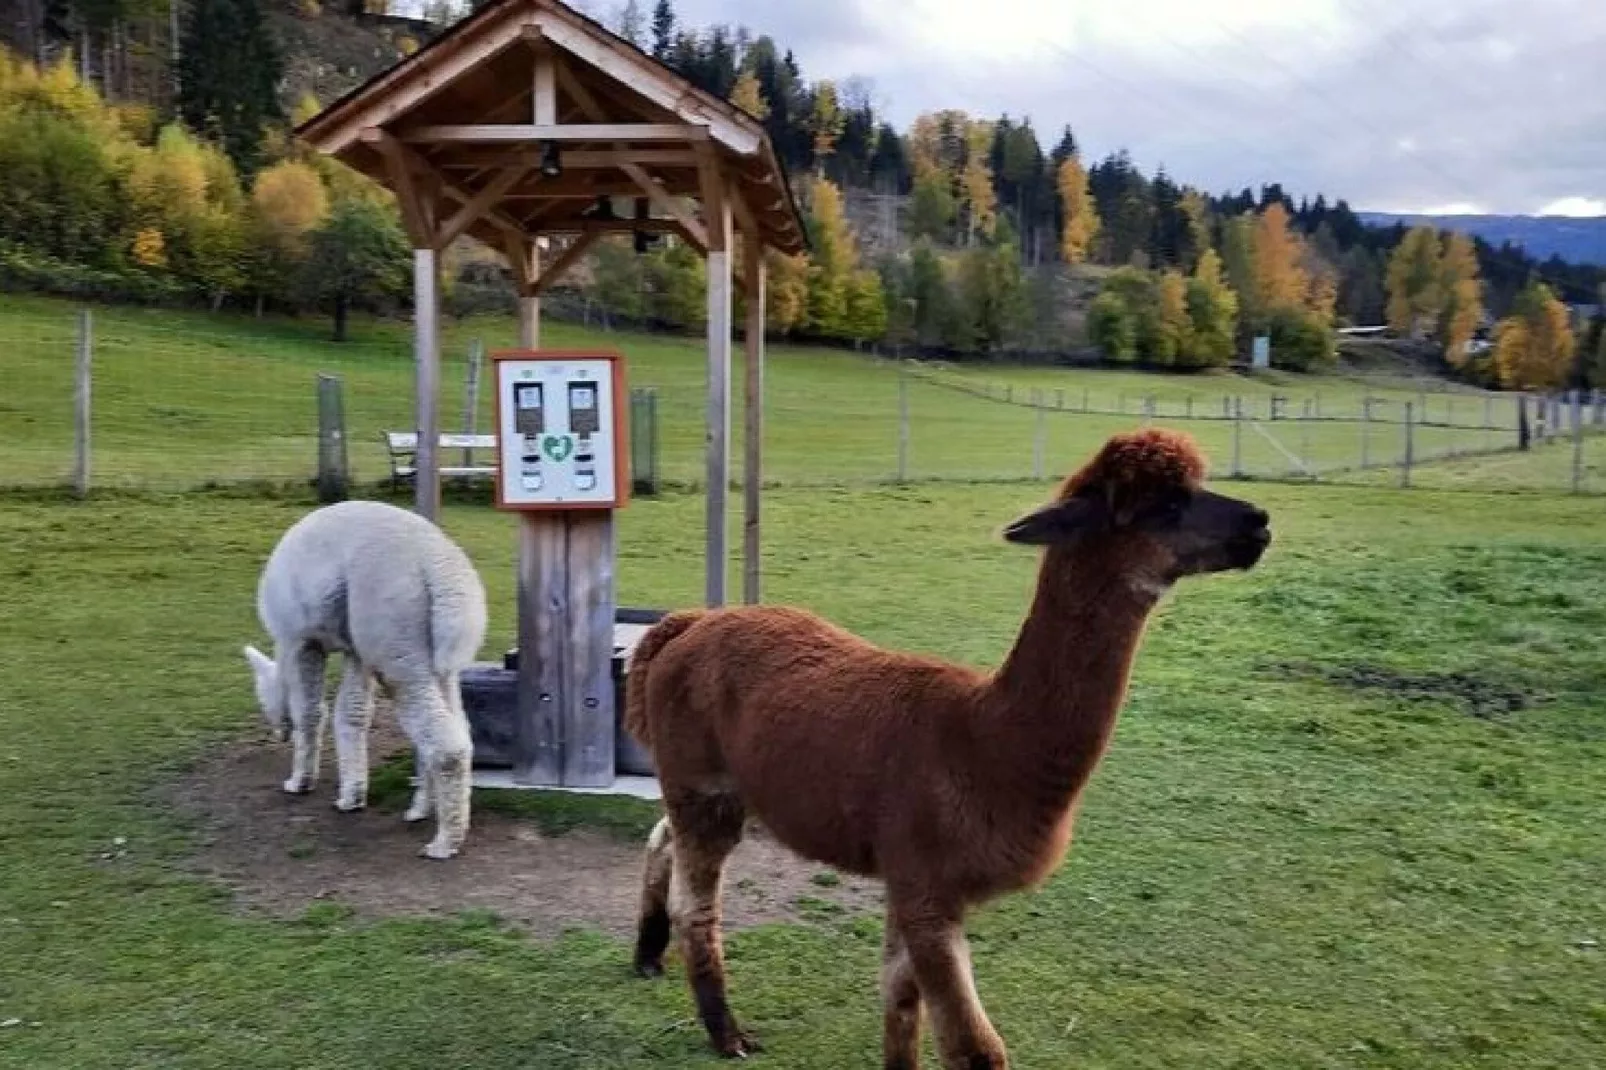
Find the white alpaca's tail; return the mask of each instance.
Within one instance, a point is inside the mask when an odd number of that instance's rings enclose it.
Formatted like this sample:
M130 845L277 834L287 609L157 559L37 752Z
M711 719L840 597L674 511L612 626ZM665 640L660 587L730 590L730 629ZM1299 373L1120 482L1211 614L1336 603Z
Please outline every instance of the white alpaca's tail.
M439 677L453 677L471 663L483 643L486 631L486 600L483 585L473 566L464 561L464 571L445 576L437 572L426 576L432 668Z

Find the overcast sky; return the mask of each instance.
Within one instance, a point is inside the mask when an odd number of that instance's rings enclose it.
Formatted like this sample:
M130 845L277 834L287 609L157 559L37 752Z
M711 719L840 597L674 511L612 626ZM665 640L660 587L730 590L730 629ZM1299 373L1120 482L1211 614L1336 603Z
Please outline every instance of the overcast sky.
M1606 214L1606 0L1053 0L677 0L676 8L687 24L742 23L794 50L807 78L865 76L901 130L919 112L952 106L980 116L1030 115L1047 149L1067 121L1094 157L1124 146L1147 171L1162 163L1176 178L1218 192L1279 180L1292 192L1345 197L1356 209ZM595 0L591 8L610 14L616 0Z

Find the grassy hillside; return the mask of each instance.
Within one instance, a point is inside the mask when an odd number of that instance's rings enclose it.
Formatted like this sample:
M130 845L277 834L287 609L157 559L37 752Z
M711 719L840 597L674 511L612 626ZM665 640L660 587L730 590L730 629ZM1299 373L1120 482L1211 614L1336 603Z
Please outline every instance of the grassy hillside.
M330 343L323 324L122 308L95 309L94 471L98 484L185 489L209 481L305 481L314 467L315 377L324 372L342 377L353 466L359 479L376 482L388 473L380 432L411 426L413 382L410 335L401 323L362 323L347 345ZM1146 398L1153 398L1162 421L1187 412L1220 414L1224 396L1240 397L1261 426L1242 430L1238 448L1245 473L1280 477L1298 469L1292 457L1323 467L1358 463L1363 430L1354 423L1265 422L1270 397L1282 394L1293 417L1308 399L1324 415L1355 415L1365 393L1383 399L1379 417L1398 420L1404 402L1426 403L1431 421L1481 423L1486 403L1477 395L1419 392L1422 383L1404 378L1145 374L1140 372L964 365L924 369L909 379L908 475L923 479L1027 478L1037 470L1038 415L1018 402L1033 398L1067 407L1042 416L1043 472L1061 471L1111 431L1141 421ZM850 484L888 480L897 472L899 372L894 363L841 351L772 346L767 377L766 479L779 483ZM63 302L0 296L0 349L5 355L7 388L0 400L0 484L59 483L71 468L75 307ZM630 385L654 387L659 393L663 471L671 481L701 481L706 360L701 340L590 332L571 325L549 324L547 345L618 348L628 357ZM447 428L461 428L467 354L475 338L491 349L512 344L515 326L505 318L483 318L447 325L443 350L441 409ZM1479 449L1512 442L1513 402L1496 398L1486 409L1496 429L1485 432L1419 428L1414 446L1419 459L1452 449ZM1187 422L1222 470L1230 468L1233 432L1229 422ZM1386 463L1404 450L1401 429L1378 426L1365 431L1369 460ZM489 428L491 398L482 390L476 425ZM740 439L742 393L737 389L736 428ZM995 392L990 401L972 392L988 386ZM1084 398L1100 415L1079 413Z

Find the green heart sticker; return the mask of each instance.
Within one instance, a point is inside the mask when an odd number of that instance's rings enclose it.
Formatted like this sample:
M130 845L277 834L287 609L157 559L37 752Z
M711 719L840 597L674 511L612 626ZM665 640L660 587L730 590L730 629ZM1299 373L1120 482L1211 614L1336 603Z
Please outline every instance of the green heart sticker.
M573 451L574 445L572 439L568 436L548 435L543 438L542 449L546 456L555 463L560 463L567 459Z

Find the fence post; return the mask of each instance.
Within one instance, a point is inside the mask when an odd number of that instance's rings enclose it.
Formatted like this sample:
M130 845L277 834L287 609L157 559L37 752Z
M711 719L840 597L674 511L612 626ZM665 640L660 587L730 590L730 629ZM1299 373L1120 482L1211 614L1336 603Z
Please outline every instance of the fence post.
M1240 478L1243 474L1241 459L1242 429L1243 419L1242 397L1238 396L1233 399L1233 429L1232 452L1232 473L1234 478Z
M907 482L910 429L910 407L907 370L900 363L898 385L898 429L896 475L896 482L900 484Z
M656 390L651 388L633 388L631 392L631 410L630 439L632 494L650 496L657 494L659 489L657 420L656 415Z
M1531 432L1528 407L1528 394L1521 393L1516 396L1518 449L1522 451L1528 451L1531 447Z
M1401 487L1411 487L1411 474L1414 458L1414 431L1415 415L1413 402L1405 402L1404 442L1404 455L1402 464Z
M1372 419L1372 399L1370 394L1363 396L1360 451L1360 467L1363 472L1370 467L1369 449L1370 427Z
M1194 406L1194 397L1191 393L1186 396L1185 405L1186 418L1191 420L1194 414L1193 410Z
M1571 491L1576 494L1583 492L1583 428L1581 391L1575 389L1570 392L1573 445Z
M1036 425L1034 439L1034 479L1041 482L1045 477L1046 431L1046 417L1044 408L1039 406L1035 408Z
M349 495L349 473L347 443L343 408L342 381L339 377L320 373L317 378L318 445L316 486L318 500L323 503L331 503L345 500Z
M1082 412L1085 414L1089 412L1090 397L1088 388L1084 387L1082 395Z
M93 327L92 313L86 309L79 312L75 372L74 406L75 410L75 443L73 489L78 498L85 498L90 490L91 472L91 426Z
M1065 407L1064 389L1057 389L1055 393L1056 395L1056 408L1062 411Z
M481 339L476 339L471 343L466 375L463 428L463 434L472 436L476 434L479 390L484 348ZM464 447L462 463L465 468L473 466L473 447Z
M1307 399L1304 404L1300 418L1300 454L1301 462L1306 474L1311 474L1312 470L1310 455L1310 426L1312 405L1311 401Z
M1156 398L1152 395L1147 395L1144 400L1144 424L1150 423L1154 420L1156 413Z

